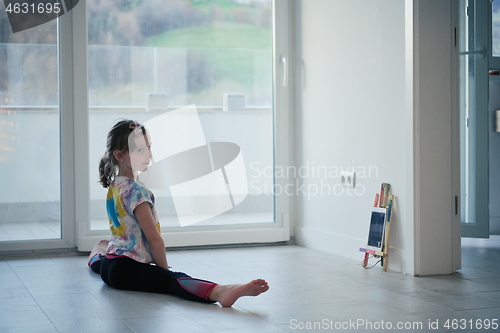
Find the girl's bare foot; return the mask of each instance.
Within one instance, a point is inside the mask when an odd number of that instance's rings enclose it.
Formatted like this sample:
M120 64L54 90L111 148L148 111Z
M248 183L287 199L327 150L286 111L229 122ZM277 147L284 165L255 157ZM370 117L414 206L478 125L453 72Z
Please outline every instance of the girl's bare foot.
M233 305L237 299L243 296L256 296L262 293L267 291L269 288L268 284L265 280L261 279L257 279L245 284L217 285L212 291L209 296L209 300L218 302L224 307L229 307Z
M99 253L104 255L106 252L108 246L109 240L100 240L93 248L89 256L89 262L93 257L94 255Z

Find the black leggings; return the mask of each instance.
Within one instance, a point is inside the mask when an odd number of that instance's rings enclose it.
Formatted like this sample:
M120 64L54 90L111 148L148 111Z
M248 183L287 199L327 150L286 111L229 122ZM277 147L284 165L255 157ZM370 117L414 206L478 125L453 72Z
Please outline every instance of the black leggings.
M103 281L108 285L118 289L140 291L159 293L174 295L188 300L206 303L215 303L207 298L210 293L217 284L205 280L195 279L184 273L180 272L176 272L153 265L138 262L128 257L122 257L109 259L103 256L91 265L92 270L100 274Z

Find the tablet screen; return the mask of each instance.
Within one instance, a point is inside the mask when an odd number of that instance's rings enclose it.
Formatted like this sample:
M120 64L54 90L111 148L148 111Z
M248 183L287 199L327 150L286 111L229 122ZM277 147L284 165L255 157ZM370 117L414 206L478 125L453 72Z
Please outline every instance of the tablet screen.
M372 211L368 241L368 246L378 248L382 248L382 241L384 229L385 216L385 212L378 212Z

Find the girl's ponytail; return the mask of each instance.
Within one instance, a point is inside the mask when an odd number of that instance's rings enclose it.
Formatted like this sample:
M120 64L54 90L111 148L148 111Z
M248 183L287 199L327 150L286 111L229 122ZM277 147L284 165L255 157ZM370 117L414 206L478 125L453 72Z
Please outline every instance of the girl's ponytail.
M104 188L108 188L111 182L115 176L117 171L117 166L115 160L114 162L114 157L111 152L107 151L101 158L99 162L99 178L100 178L99 182Z

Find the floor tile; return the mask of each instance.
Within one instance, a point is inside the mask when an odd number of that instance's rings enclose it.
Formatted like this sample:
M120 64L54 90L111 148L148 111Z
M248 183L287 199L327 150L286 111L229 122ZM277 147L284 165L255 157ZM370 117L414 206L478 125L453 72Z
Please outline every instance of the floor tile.
M41 309L37 308L38 309L31 309L29 311L21 311L17 310L13 311L4 311L0 312L0 332L16 333L19 332L56 333L57 331L55 327Z
M279 302L274 301L265 303L261 302L257 304L252 304L251 299L246 299L239 302L238 306L259 317L275 325L280 325L289 324L292 320L305 321L320 321L326 319L333 319L333 318L310 307L296 304L285 301Z
M122 319L129 318L143 318L170 315L178 315L181 313L168 304L174 299L174 296L166 295L158 295L150 293L117 290L113 290L112 288L106 286L102 288L106 290L94 296L108 309L118 318ZM134 304L140 304L140 306L130 306Z
M206 315L196 316L190 316L194 321L212 332L238 331L251 327L256 332L261 332L267 330L273 330L277 327L266 320L248 312L240 308L235 307L233 308L222 308L221 311L211 311L210 316Z
M210 331L205 328L186 316L182 315L172 315L174 316L151 317L147 318L125 319L124 322L137 333L164 332L172 332L195 333L210 333Z
M51 321L56 325L57 323L67 321L68 317L73 319L80 318L92 319L97 318L108 318L113 316L112 312L108 310L105 306L89 293L86 292L82 293L62 294L33 296L37 303Z
M34 299L30 296L25 296L23 297L16 297L9 299L4 299L0 300L0 314L12 311L24 311L28 313L31 311L35 311L40 309L38 305Z
M42 266L48 266L55 265L55 263L52 259L48 258L25 258L27 259L23 259L11 260L7 261L8 264L11 268L16 267L21 267Z
M131 333L136 332L121 320L117 318L113 317L95 317L93 318L68 318L59 320L54 324L56 328L59 332L84 333L96 333L100 332L107 333Z

